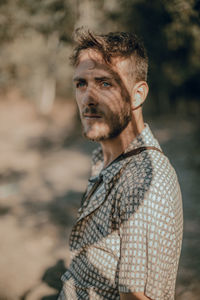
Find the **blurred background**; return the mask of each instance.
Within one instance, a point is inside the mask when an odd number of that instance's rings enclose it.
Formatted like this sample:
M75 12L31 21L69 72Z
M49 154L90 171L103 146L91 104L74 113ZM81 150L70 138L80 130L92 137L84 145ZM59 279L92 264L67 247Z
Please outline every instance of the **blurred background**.
M176 300L199 299L200 291L200 206L199 199L200 153L200 125L199 121L200 107L200 0L188 0L108 0L0 0L0 180L0 300L55 300L61 287L60 277L64 272L69 260L68 238L80 204L80 197L85 188L90 169L90 154L96 145L83 139L72 88L72 78L73 70L69 63L69 56L73 47L72 34L74 29L83 25L99 33L120 30L135 32L142 37L147 48L150 62L148 83L150 87L150 92L144 107L145 118L177 172L183 195L184 221L184 240L177 281Z

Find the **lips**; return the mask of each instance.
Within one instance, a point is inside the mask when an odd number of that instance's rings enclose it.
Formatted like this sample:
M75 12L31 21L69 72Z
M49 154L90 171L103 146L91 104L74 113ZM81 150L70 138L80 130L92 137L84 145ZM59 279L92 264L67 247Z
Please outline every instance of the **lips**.
M83 114L83 117L87 119L92 119L101 118L101 116L96 114Z

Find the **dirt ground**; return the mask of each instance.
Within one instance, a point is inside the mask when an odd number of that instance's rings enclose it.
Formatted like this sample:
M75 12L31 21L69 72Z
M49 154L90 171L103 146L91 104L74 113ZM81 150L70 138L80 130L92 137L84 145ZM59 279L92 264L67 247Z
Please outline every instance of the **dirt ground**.
M14 95L10 95L9 99L0 102L0 232L0 300L55 300L61 287L60 277L64 272L68 262L69 253L68 246L68 239L71 228L75 220L81 194L84 190L89 173L90 165L90 154L95 145L83 139L80 130L77 125L76 109L72 102L57 102L49 116L40 116L33 103L19 99ZM176 300L200 299L200 237L199 233L200 223L199 183L200 167L200 160L199 125L196 119L191 117L186 119L175 116L158 118L148 118L148 122L176 170L179 178L183 195L184 213L184 235L183 246L177 282L176 295Z

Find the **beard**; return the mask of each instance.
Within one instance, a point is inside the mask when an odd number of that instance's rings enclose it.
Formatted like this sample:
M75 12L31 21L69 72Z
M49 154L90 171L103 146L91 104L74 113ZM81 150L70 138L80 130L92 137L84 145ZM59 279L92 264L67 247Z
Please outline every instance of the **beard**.
M82 128L83 136L88 139L96 142L100 142L111 139L116 138L128 125L131 120L131 109L129 105L128 106L128 102L119 113L110 112L106 115L101 112L97 111L96 108L88 108L87 113L101 114L101 118L97 119L89 124L84 124L84 119L82 122L83 127Z

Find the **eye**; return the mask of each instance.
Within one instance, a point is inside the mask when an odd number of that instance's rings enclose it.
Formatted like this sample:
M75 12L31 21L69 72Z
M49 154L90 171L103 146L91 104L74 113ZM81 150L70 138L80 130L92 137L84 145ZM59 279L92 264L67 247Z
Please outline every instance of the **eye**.
M103 81L102 84L103 87L111 87L111 84L109 82Z
M76 88L80 88L85 86L86 83L84 81L80 81L76 83Z

